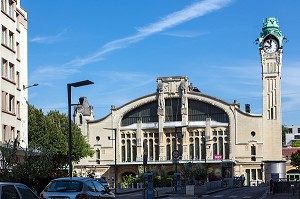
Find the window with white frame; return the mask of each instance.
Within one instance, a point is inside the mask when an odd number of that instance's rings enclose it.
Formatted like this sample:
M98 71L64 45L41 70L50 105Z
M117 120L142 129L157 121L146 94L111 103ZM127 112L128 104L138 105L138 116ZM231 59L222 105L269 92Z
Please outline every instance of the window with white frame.
M17 110L16 115L17 113L17 118L20 118L20 101L17 101Z
M10 31L9 32L9 40L8 47L12 49L14 49L14 33Z
M6 101L7 93L3 91L2 92L2 110L5 111L6 109Z
M14 2L11 0L9 0L9 7L8 14L12 19L14 17L13 12L14 14Z
M8 0L1 0L1 11L6 12L6 1Z
M14 64L10 63L9 64L9 70L8 79L12 81L14 81L15 80L14 75Z
M17 41L16 43L16 50L17 60L20 60L20 45Z
M3 125L2 132L2 141L3 139L2 143L8 143L9 142L11 138L8 126L7 125Z
M12 113L16 112L15 111L15 97L13 95L9 94L9 102L8 111Z
M7 60L6 60L2 58L1 65L1 73L2 77L7 77L7 64L8 64Z
M3 26L2 27L2 44L5 44L6 46L7 42L7 28Z
M17 89L20 89L20 74L17 70L16 75L16 81Z

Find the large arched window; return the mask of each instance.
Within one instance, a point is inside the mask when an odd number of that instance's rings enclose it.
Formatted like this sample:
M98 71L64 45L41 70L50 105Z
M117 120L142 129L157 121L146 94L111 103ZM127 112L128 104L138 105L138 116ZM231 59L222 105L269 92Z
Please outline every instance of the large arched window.
M127 126L138 122L139 119L143 123L158 122L158 118L157 113L158 106L157 101L155 101L143 105L129 112L123 117L121 125L123 126Z
M210 104L208 104L204 102L193 100L188 100L188 107L189 105L188 111L189 117L189 121L206 121L206 117L210 117L212 121L215 121L224 123L228 123L229 120L227 115L224 110L221 109Z
M182 120L181 111L181 98L174 98L170 99L166 99L165 102L165 121L180 121Z

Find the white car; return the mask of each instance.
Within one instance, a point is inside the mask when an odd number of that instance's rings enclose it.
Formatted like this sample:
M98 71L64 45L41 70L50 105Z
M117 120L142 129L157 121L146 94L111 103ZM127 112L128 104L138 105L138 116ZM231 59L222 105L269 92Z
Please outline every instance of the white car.
M99 182L96 180L92 178L78 177L66 177L64 178L58 178L51 181L49 183L40 194L40 199L95 199L93 198L102 199L114 199L115 197L114 193L110 192L110 190L104 186Z
M39 199L37 195L29 188L25 185L21 183L7 182L0 182L0 199Z

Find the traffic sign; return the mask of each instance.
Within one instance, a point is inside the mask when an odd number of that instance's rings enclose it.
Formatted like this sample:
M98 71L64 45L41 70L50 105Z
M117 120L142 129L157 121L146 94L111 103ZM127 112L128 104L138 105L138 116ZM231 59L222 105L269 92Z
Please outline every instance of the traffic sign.
M173 150L172 153L172 157L175 158L179 158L180 152L179 154L179 150Z

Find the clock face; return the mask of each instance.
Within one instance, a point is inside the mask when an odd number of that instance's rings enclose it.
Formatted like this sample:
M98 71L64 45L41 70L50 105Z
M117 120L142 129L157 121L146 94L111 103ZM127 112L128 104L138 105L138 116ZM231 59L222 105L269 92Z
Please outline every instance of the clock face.
M266 40L265 40L263 44L263 48L266 53L273 53L277 51L278 49L278 44L277 40L273 39L268 39Z

